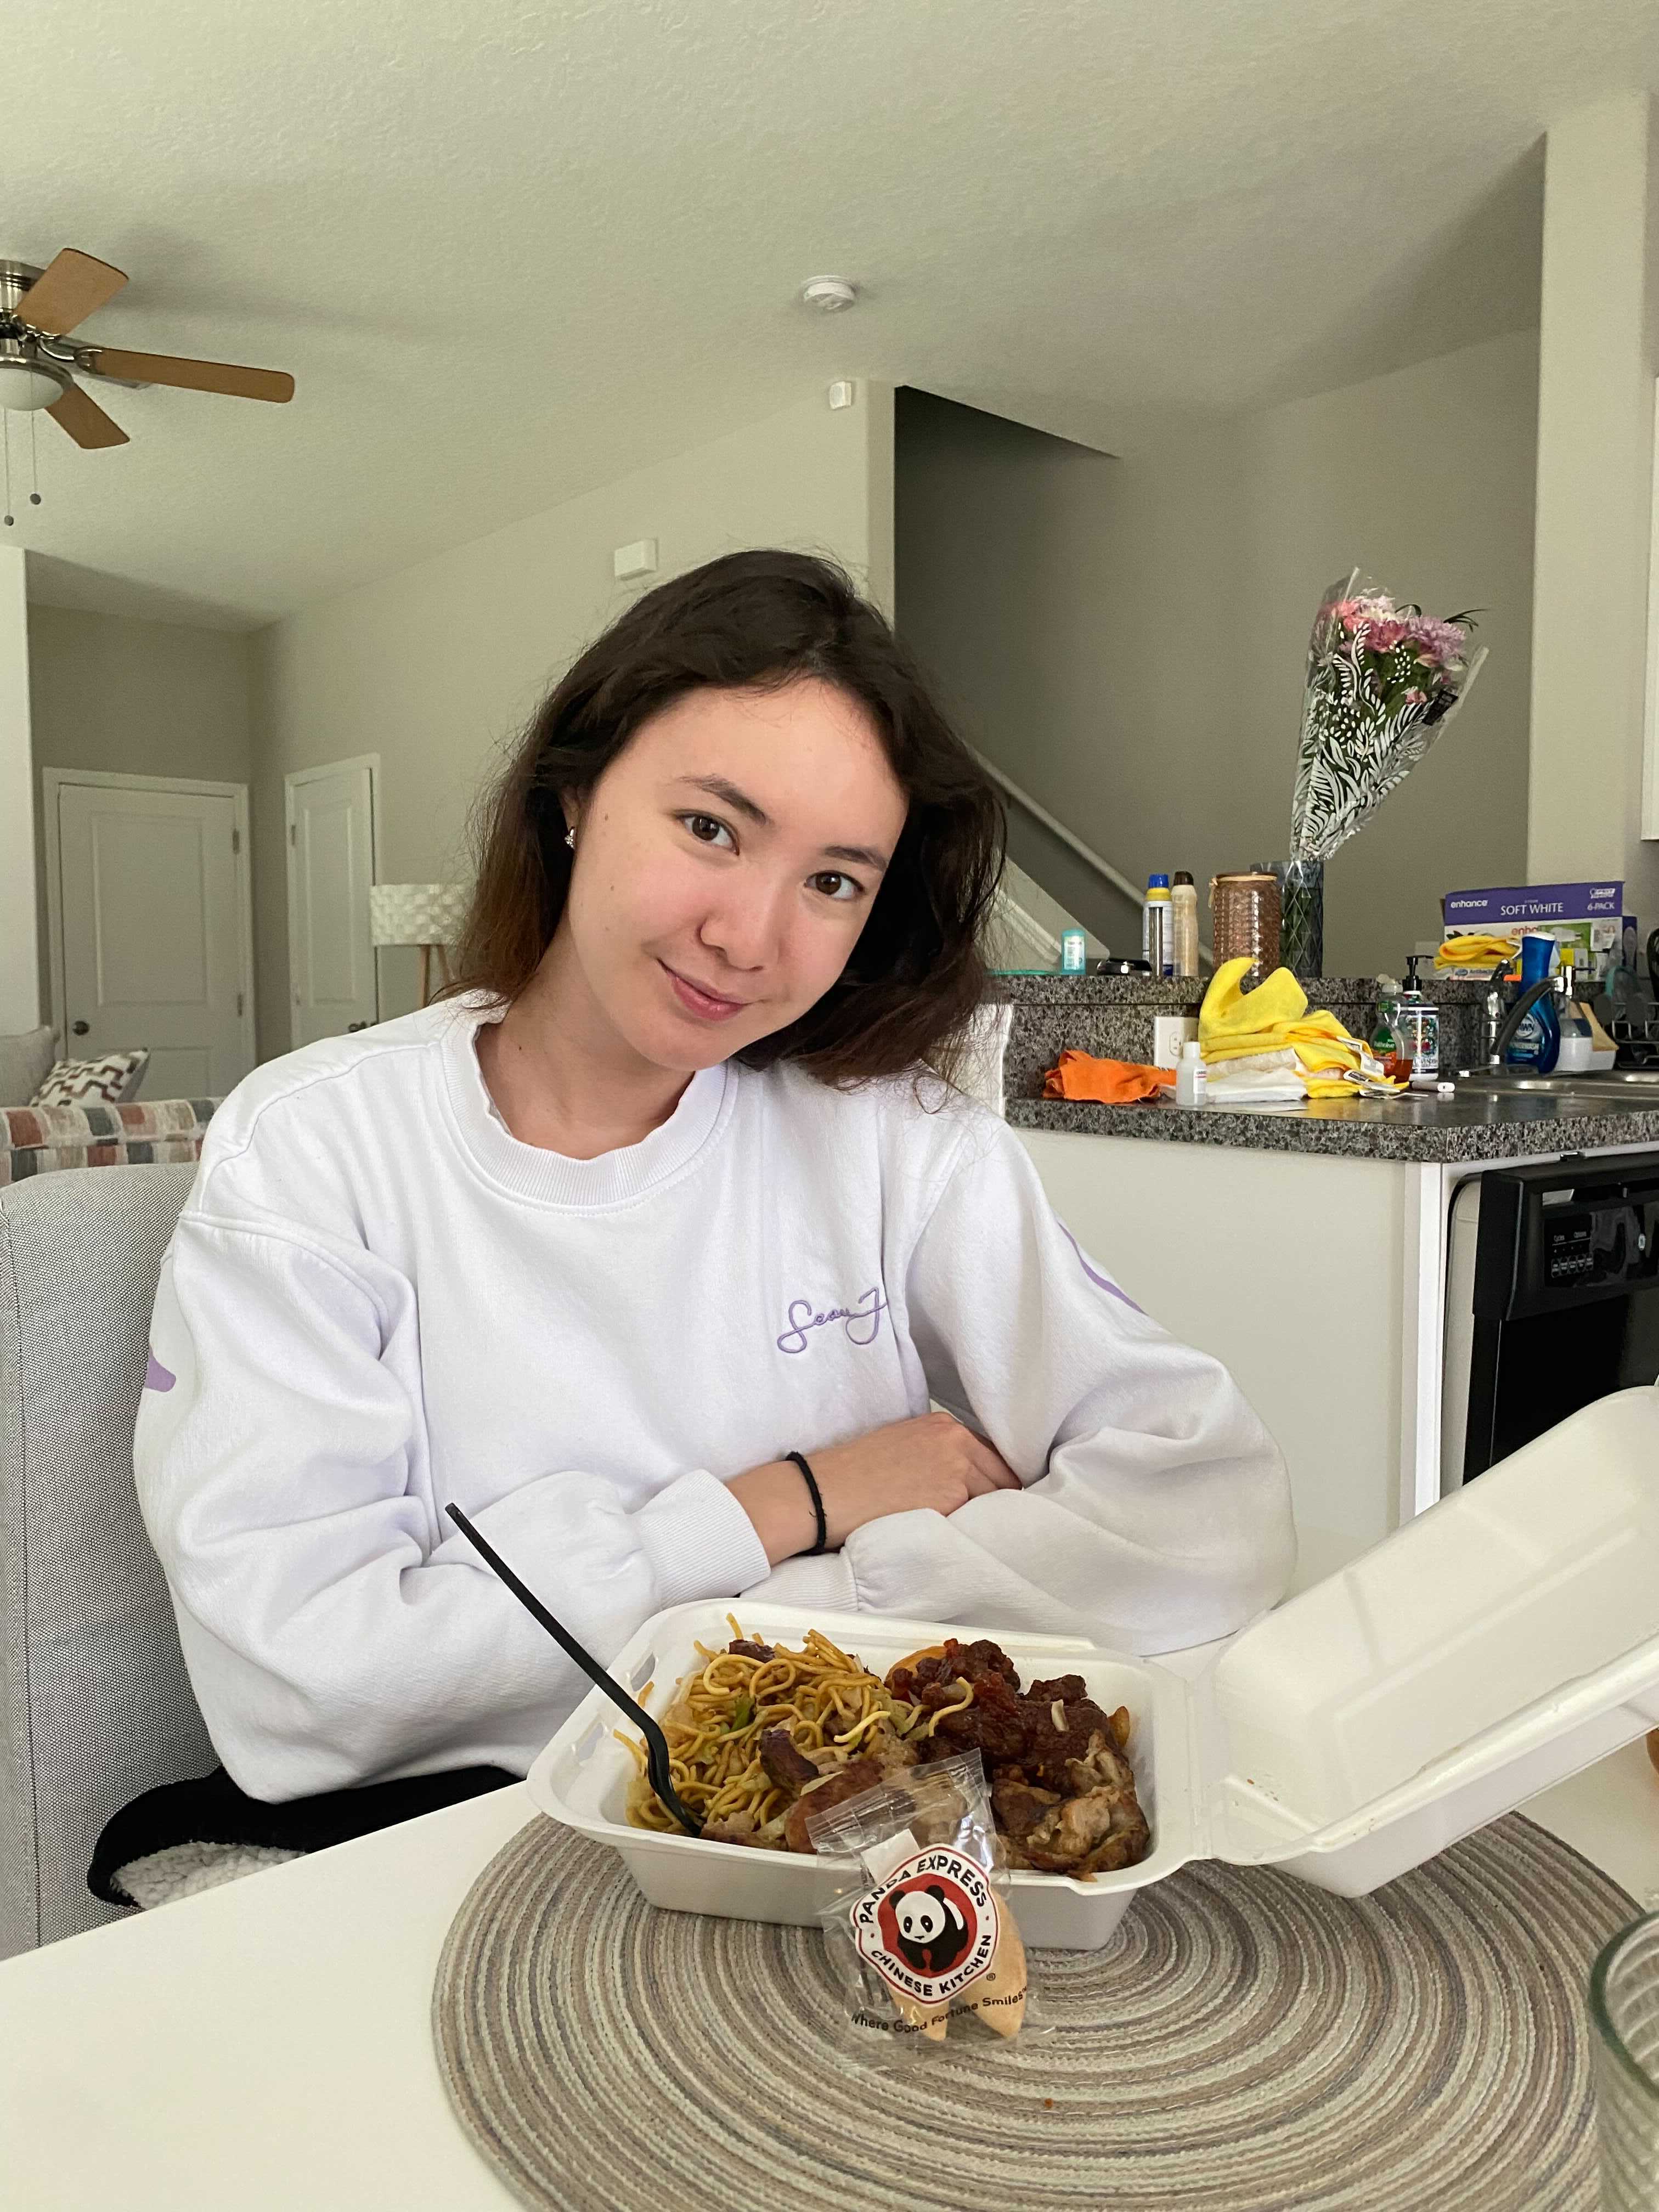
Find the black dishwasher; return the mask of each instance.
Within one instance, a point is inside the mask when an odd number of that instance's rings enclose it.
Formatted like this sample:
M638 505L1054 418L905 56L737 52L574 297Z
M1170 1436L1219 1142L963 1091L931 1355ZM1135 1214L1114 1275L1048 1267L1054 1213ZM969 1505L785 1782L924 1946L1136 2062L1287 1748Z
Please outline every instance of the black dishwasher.
M1646 1154L1619 1164L1558 1162L1472 1176L1458 1186L1452 1202L1449 1233L1442 1437L1442 1493L1477 1476L1581 1407L1613 1391L1659 1379L1659 1156Z

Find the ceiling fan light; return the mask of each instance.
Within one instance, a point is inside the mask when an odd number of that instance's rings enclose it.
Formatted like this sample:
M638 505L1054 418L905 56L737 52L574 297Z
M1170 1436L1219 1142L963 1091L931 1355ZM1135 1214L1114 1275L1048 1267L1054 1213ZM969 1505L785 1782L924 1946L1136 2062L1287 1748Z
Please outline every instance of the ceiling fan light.
M0 357L0 410L28 412L48 408L62 398L70 380L66 373L55 372L33 361Z

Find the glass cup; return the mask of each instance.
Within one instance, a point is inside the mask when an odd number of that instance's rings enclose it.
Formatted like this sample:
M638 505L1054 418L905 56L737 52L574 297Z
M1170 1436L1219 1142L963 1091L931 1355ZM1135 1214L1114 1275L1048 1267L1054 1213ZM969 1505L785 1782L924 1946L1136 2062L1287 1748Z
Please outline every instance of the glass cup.
M1659 2212L1659 1911L1653 1911L1623 1930L1605 1947L1593 1969L1589 1988L1589 2012L1598 2035L1596 2083L1602 2212Z

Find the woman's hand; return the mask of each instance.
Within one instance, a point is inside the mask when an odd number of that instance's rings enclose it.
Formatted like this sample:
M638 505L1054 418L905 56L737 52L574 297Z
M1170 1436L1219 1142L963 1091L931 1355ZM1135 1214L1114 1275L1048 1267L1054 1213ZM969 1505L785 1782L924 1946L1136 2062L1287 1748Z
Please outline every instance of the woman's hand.
M829 1548L838 1548L855 1528L889 1514L928 1509L948 1516L973 1497L1022 1486L1019 1478L994 1449L946 1412L932 1412L878 1428L844 1443L817 1450L805 1448L823 1500ZM757 1468L733 1479L727 1486L748 1512L773 1564L811 1548L817 1528L808 1488L797 1467L787 1460Z

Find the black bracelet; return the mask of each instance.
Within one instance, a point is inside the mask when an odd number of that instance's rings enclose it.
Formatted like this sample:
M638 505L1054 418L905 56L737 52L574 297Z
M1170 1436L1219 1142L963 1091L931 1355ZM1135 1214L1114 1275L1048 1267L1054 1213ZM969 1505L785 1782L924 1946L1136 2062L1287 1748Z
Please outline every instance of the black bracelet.
M805 1482L810 1494L816 1522L816 1539L807 1556L821 1555L826 1551L828 1529L824 1506L818 1484L806 1459L799 1451L790 1451L784 1456L798 1468Z

